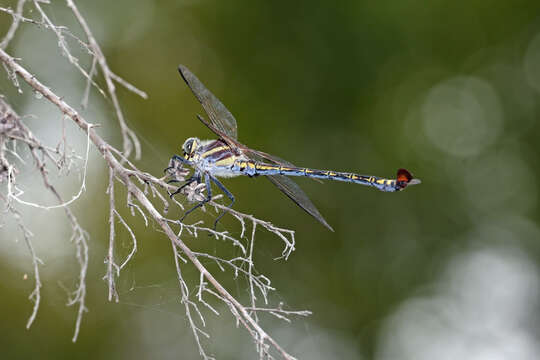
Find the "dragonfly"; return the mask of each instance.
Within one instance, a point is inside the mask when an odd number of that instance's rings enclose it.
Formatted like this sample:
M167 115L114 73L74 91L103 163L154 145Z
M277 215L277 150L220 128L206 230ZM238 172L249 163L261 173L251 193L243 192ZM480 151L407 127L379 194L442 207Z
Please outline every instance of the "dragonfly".
M231 209L235 201L235 196L217 179L244 175L249 177L264 176L296 204L330 230L334 231L301 188L288 177L297 176L325 180L333 180L354 183L372 187L384 192L393 192L402 191L407 187L421 182L407 170L402 168L397 171L396 179L390 179L374 176L328 170L320 170L295 166L289 162L261 151L249 148L238 141L238 133L236 119L217 97L213 95L191 71L183 65L179 65L178 69L181 76L202 106L208 118L197 115L198 119L216 135L219 139L209 140L201 140L195 137L191 137L184 141L182 148L183 155L173 155L171 161L187 165L194 169L192 176L187 179L185 183L169 196L173 197L185 187L193 183L202 184L206 187L206 197L183 215L181 222L190 213L212 200L212 184L216 185L230 201L226 208ZM226 212L222 211L214 222L214 228Z

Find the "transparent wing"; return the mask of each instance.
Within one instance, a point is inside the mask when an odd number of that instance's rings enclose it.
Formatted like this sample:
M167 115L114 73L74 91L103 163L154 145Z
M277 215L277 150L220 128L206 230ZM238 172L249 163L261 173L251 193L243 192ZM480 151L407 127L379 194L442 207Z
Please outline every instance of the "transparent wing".
M264 152L252 149L243 144L239 142L234 138L230 137L222 131L215 128L205 119L201 116L197 114L197 118L206 126L217 135L228 143L229 146L240 149L242 153L253 159L257 161L262 161L266 160L271 162L277 164L290 167L294 167L293 164L276 156L271 155Z
M267 177L273 184L293 201L322 224L330 230L334 231L333 229L326 221L315 206L308 197L299 186L287 177L282 175L272 175Z
M197 77L193 74L183 65L179 65L179 71L182 77L200 102L211 120L209 121L197 114L197 118L214 133L225 141L233 148L238 148L244 153L252 158L264 159L280 165L294 167L292 163L272 155L252 149L237 141L237 126L235 118L219 100L199 81Z
M239 149L244 153L252 158L264 159L283 166L294 167L293 164L278 157L259 151L250 148L237 141L237 124L235 118L228 110L200 81L200 80L183 65L179 65L179 71L182 77L202 105L210 120L210 122L197 114L197 118L214 133L225 141L230 147ZM318 179L313 179L321 183L323 182Z
M201 104L210 120L209 123L200 118L199 119L215 133L220 136L224 135L235 140L237 139L237 124L234 117L225 106L221 103L219 99L212 94L200 81L200 80L183 65L179 65L179 70L180 74Z
M334 231L333 229L326 221L304 191L293 181L287 177L282 175L270 175L265 177L277 187L281 191L294 202L312 216L318 221L330 230ZM263 152L256 151L252 149L246 148L245 150L251 159L257 162L264 162L264 159L274 163L285 166L290 166L295 167L291 163Z

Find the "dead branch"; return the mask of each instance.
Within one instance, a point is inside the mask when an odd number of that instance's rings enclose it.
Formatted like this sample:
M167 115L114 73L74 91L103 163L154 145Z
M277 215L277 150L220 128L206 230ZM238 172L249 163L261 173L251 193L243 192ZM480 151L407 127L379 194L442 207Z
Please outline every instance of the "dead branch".
M73 342L77 339L85 310L86 278L88 263L88 235L80 225L68 206L84 194L89 151L92 144L99 152L109 167L109 244L106 260L106 280L109 291L109 301L120 301L115 282L122 269L133 260L137 251L137 238L131 227L116 209L115 184L119 184L127 189L126 203L133 216L140 215L147 226L149 219L158 225L171 242L181 296L187 317L200 354L205 359L213 359L205 350L201 340L210 334L202 329L207 325L199 307L200 303L214 314L220 314L202 295L209 294L226 305L235 319L250 333L261 357L271 358L271 351L277 352L284 359L294 359L259 324L258 313L268 313L286 321L290 315L307 316L309 311L283 310L281 304L277 307L267 307L269 291L274 290L269 278L257 272L254 259L255 236L258 229L263 229L276 236L285 245L281 257L287 259L295 247L294 231L277 227L270 223L225 207L214 199L208 204L218 210L227 210L238 222L241 228L240 236L206 227L202 221L187 224L164 216L172 203L183 208L183 204L161 192L172 193L178 188L166 182L168 175L180 181L189 173L187 169L175 166L166 177L158 178L137 168L128 158L133 149L137 159L141 153L140 144L135 134L127 125L117 98L114 81L145 99L147 95L111 71L104 56L87 23L72 0L67 0L67 5L72 11L87 39L87 43L74 36L64 27L53 24L42 7L43 1L33 0L33 5L41 18L37 20L23 17L24 0L19 0L16 11L0 8L13 17L13 23L0 45L0 60L11 80L20 93L19 79L23 80L37 93L56 106L66 119L71 119L87 136L87 144L85 157L68 154L64 130L62 128L62 140L56 148L46 147L34 136L8 104L0 96L0 183L7 182L7 196L0 196L9 212L15 217L19 216L14 204L47 209L62 208L72 228L72 236L80 269L77 288L71 294L67 305L78 305ZM58 95L40 81L4 50L14 35L21 21L39 25L56 34L61 52L68 60L87 80L81 104L86 107L92 86L111 99L123 138L123 151L119 151L102 139L93 125ZM43 185L57 199L58 205L43 205L21 199L24 191L16 183L17 168L9 160L7 154L22 162L15 148L9 149L8 144L24 143L29 149L35 164L40 172ZM75 160L84 162L82 182L78 193L66 202L49 179L47 163L52 163L57 171L63 171L70 162ZM191 250L182 239L187 236L197 237L202 232L227 242L240 249L242 256L230 259ZM231 270L235 278L241 276L247 279L249 290L249 306L244 305L227 291L211 272L201 263L200 258L212 260L221 271ZM39 275L40 260L35 253L31 240L31 232L23 225L19 225L31 256L34 270L35 286L31 296L35 304L27 326L34 321L39 308L41 283ZM116 220L126 228L132 241L131 249L123 261L115 254ZM77 41L91 55L92 65L88 72L79 65L79 60L71 53L66 36ZM182 273L182 263L195 266L200 275L196 293L192 295ZM200 201L204 188L195 186L182 189L186 200ZM99 69L106 83L106 92L99 88L94 79ZM163 214L156 209L149 195L163 206ZM265 306L258 306L257 294L262 296ZM246 236L246 227L251 224L251 234Z

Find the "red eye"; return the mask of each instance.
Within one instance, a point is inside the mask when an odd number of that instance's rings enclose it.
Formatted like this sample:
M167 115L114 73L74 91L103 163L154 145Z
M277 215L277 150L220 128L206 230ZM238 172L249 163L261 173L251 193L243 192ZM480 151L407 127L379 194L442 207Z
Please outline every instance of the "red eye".
M399 182L403 182L407 183L413 179L413 177L411 173L408 170L404 169L398 169L397 174L397 181Z

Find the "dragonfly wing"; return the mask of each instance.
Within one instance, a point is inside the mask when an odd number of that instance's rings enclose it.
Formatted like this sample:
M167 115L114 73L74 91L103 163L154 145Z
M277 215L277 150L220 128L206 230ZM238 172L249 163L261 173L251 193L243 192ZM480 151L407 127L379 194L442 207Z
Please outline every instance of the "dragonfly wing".
M301 188L294 182L287 177L282 175L272 175L267 177L273 184L293 201L322 224L330 230L334 231L333 229L326 221L315 206Z
M242 147L242 143L241 145L237 140L228 136L223 132L214 127L213 125L201 116L201 115L197 114L197 118L206 126L220 138L224 140L227 144L233 148L234 148Z
M179 65L179 70L180 74L201 104L209 118L211 122L206 122L200 119L207 126L218 135L223 134L233 139L237 139L237 126L235 118L226 107L222 104L220 100L216 97L204 86L200 80L183 65Z

